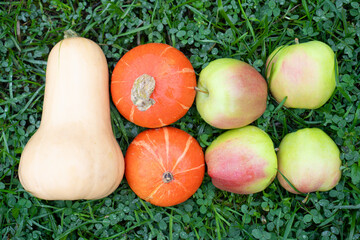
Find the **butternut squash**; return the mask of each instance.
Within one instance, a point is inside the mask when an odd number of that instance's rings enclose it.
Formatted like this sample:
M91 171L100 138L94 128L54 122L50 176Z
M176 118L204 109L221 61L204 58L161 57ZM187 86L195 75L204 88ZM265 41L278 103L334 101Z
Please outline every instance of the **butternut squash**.
M119 185L124 175L124 159L120 148L113 134L111 125L110 112L108 67L106 59L102 50L96 43L86 38L71 36L57 43L50 52L47 65L44 102L41 123L39 128L26 145L21 155L18 174L22 187L33 195L41 199L54 200L99 199L111 194Z

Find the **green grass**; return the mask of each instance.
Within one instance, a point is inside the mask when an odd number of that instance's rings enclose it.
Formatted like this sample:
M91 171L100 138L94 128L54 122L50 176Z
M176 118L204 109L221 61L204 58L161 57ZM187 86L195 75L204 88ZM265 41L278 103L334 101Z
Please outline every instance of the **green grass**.
M148 1L69 1L50 0L44 1L9 1L0 3L0 127L0 236L4 239L244 239L360 239L360 68L360 10L358 2L349 0L299 1L294 0L198 1L193 0L167 1L152 0ZM230 193L216 189L207 174L198 191L187 201L176 206L165 208L156 207L139 199L131 190L124 179L118 189L108 197L94 201L45 201L32 197L22 187L18 179L17 172L20 156L25 145L40 124L44 91L46 62L50 50L63 36L63 32L69 28L100 44L108 60L110 74L121 55L139 44L151 42L161 42L169 44L183 51L193 65L197 74L211 61L223 57L240 59L251 64L264 75L266 58L278 46L288 44L298 37L300 41L319 40L329 44L336 53L339 66L336 92L324 106L316 110L286 109L269 95L267 111L253 124L267 131L277 147L285 134L306 127L319 127L332 137L341 150L342 176L340 183L331 191L311 193L307 196L290 194L284 190L276 180L263 192L246 196ZM223 130L213 128L202 121L194 105L184 117L173 125L186 131L195 137L205 149ZM111 115L115 135L124 153L131 140L143 129L126 121L112 105Z

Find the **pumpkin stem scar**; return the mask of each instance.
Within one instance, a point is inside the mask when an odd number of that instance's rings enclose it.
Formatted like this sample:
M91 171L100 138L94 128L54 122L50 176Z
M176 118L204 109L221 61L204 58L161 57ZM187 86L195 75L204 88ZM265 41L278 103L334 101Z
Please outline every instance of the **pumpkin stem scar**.
M164 183L168 183L172 181L174 178L172 173L168 171L167 171L163 173L162 179Z
M205 90L203 90L197 87L194 87L194 88L197 92L206 93L204 94L209 94L209 92Z
M155 100L151 98L150 97L153 92L155 88L155 79L151 76L147 74L144 74L140 76L135 80L131 90L131 100L133 104L137 106L138 110L142 111L146 111L149 108L154 104L155 104Z

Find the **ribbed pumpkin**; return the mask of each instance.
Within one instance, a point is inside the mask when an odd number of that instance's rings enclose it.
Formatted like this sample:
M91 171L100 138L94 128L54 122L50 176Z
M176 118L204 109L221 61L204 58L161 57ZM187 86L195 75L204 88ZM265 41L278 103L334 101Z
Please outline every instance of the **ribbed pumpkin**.
M194 194L201 185L205 171L205 164L203 151L196 139L184 131L173 127L164 127L162 128L146 130L137 135L128 148L125 157L125 175L129 185L134 192L141 198L157 206L172 206L184 202Z
M149 44L140 45L127 52L117 63L112 74L111 83L111 91L112 99L118 110L126 119L140 126L150 128L155 128L165 126L175 122L185 115L188 110L192 105L194 101L196 93L195 89L196 83L196 78L194 70L190 62L182 52L173 47L166 44L158 43L147 43Z

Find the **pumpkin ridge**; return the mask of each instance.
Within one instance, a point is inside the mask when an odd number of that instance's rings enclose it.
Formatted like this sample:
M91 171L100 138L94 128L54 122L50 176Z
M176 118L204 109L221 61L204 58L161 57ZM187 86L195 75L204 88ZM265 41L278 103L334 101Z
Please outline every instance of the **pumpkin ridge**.
M162 79L167 76L170 76L178 74L194 73L196 72L192 69L187 67L185 67L182 69L177 71L171 72L164 72L160 74L157 75L158 80L159 79ZM191 88L194 89L194 87Z
M195 72L194 70L190 68L184 67L184 68L180 70L175 72L169 73L167 74L171 76L171 75L180 74L185 73L183 74L188 73L195 73Z
M162 57L165 53L166 52L170 49L174 48L171 46L169 46L167 47L161 52L159 56Z
M194 168L189 169L179 172L173 173L174 178L176 175L177 175L185 173L196 170L200 169L206 165L204 164L202 164L196 167L192 167Z
M186 192L190 194L192 193L184 186L184 184L180 181L179 181L174 178L173 181L173 182L179 186Z
M120 102L122 99L123 101L123 97L120 97L115 104L116 107Z
M134 120L134 115L135 109L135 105L132 105L129 117L129 119L132 123Z
M192 141L193 139L192 135L191 137L190 135L187 140L186 145L184 150L180 156L177 160L172 169L171 172L174 172L177 166L185 156L189 149Z
M147 201L151 200L153 197L165 183L163 182L161 182L148 196L143 200Z
M169 149L170 145L169 136L169 132L167 128L162 128L164 135L165 144L166 154L166 166L168 169L169 165Z
M162 157L160 156L162 155L158 155L154 150L158 150L158 148L157 144L154 143L151 139L148 133L144 134L146 135L147 139L150 143L152 146L153 147L149 146L150 149L154 151L154 153L159 161L158 161L162 168L162 170L166 171L167 168L164 166L164 162Z
M162 120L161 118L158 118L159 123L160 121L160 126L165 126L166 125Z
M131 71L131 66L122 58L119 60L122 61L128 68L129 66Z
M179 104L182 108L186 110L190 109L190 107L185 105L186 104L182 104L180 101L176 100L175 100L177 104Z
M155 161L160 166L161 170L165 172L166 170L163 164L163 159L154 151L153 150L149 144L143 140L138 140L140 141L136 141L133 143L137 146L141 146L142 147L154 156L154 158L148 158ZM157 160L158 159L160 160Z

